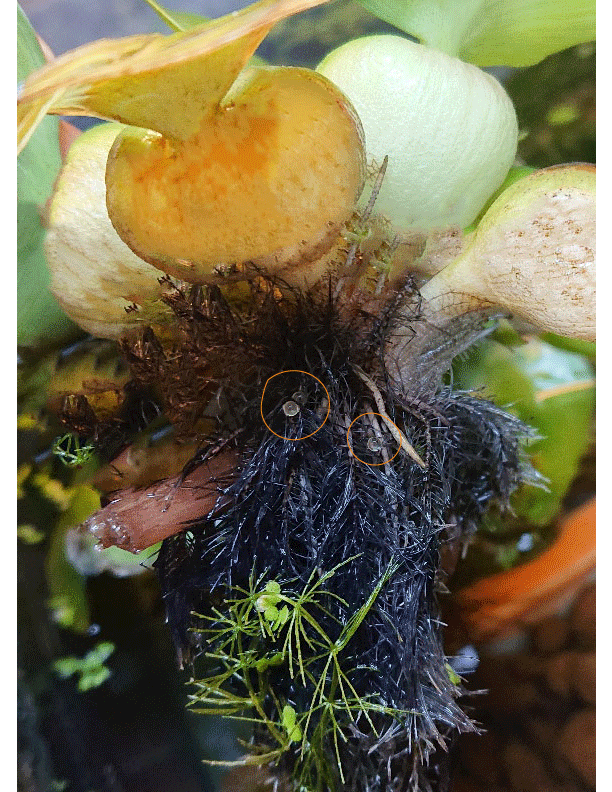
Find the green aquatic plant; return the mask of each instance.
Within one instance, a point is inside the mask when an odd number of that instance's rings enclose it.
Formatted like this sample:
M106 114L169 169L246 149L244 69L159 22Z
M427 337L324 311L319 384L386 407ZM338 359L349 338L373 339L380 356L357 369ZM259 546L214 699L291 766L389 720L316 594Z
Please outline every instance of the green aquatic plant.
M104 664L115 650L115 645L110 642L100 642L96 647L88 652L83 658L71 657L62 658L54 662L54 669L60 677L67 678L76 674L78 678L77 688L82 692L98 687L104 683L111 675L111 670Z
M205 714L220 714L253 723L257 729L250 761L263 765L279 760L288 750L299 755L295 777L303 789L314 789L321 780L339 775L341 782L346 782L338 740L346 741L351 726L365 719L364 727L379 735L371 716L385 715L400 723L413 713L387 706L377 697L358 693L351 681L352 666L360 661L347 647L373 606L381 590L399 567L393 560L361 608L351 614L346 600L326 588L327 583L341 567L355 560L350 557L326 573L313 571L304 588L294 595L295 580L282 583L265 579L265 572L256 581L251 573L248 591L238 586L224 601L223 610L212 606L210 614L193 614L208 626L191 628L203 637L208 648L205 655L220 672L195 681L197 692L191 696L191 710ZM303 690L298 703L287 698L287 679L300 681ZM322 603L334 599L345 620L337 618ZM334 624L336 637L331 638L321 621ZM334 762L330 761L330 743L333 747ZM263 730L268 740L260 738Z
M52 453L60 459L65 466L72 467L78 467L89 461L96 450L92 444L81 444L79 437L72 434L66 434L55 439L52 445Z

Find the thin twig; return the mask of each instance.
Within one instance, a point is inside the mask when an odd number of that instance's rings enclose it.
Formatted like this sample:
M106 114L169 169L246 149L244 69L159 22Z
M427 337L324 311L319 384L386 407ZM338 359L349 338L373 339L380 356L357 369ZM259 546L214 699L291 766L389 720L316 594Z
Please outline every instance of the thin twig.
M358 227L362 227L369 219L380 191L388 164L388 155L385 155L383 162L376 177L368 203L361 214L357 223ZM362 240L357 240L351 246L347 254L344 266L344 271L348 272L353 262ZM334 300L337 299L344 285L346 275L339 279L334 291Z
M388 155L385 155L383 162L379 170L373 186L369 200L361 216L361 222L365 222L369 219L375 203L378 197L386 171L388 163Z
M386 419L388 428L391 433L400 445L400 449L414 460L422 469L427 469L427 466L420 456L409 442L406 437L390 418L386 412L384 401L382 396L379 390L373 381L358 366L354 365L352 367L355 372L371 391L381 416Z

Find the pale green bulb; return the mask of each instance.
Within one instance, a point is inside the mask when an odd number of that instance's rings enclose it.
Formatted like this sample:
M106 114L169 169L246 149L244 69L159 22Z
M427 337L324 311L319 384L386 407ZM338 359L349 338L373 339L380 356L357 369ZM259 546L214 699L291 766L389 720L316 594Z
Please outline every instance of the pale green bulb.
M481 70L454 57L397 36L387 35L366 37L349 42L330 53L318 67L318 71L335 83L355 106L364 128L368 161L381 164L386 154L390 159L375 209L389 218L394 226L404 230L423 231L455 225L466 227L474 220L488 199L503 181L515 157L518 135L518 125L512 102L499 82Z

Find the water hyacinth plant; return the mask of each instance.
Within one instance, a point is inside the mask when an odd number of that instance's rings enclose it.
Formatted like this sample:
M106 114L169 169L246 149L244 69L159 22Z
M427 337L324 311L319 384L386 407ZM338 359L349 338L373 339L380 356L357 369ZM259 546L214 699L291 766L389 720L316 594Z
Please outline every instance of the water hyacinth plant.
M445 653L437 599L452 568L441 564L442 551L466 544L492 504L503 512L519 485L541 483L523 448L533 433L524 422L483 398L450 388L444 378L454 359L489 334L499 316L517 317L531 327L589 342L594 339L594 168L574 163L520 175L511 174L519 131L512 103L500 84L478 67L487 64L522 65L593 36L591 4L574 4L575 15L558 25L562 2L364 3L421 43L394 34L352 40L327 55L316 70L248 62L273 25L321 0L263 0L235 14L195 24L160 8L177 32L95 42L56 59L24 80L19 97L19 135L23 151L45 114L91 115L111 121L81 135L69 150L49 204L45 246L52 291L68 317L93 335L117 341L131 373L119 409L101 416L86 389L62 403L62 420L78 438L57 448L114 456L161 413L194 452L180 472L144 489L121 488L83 524L103 544L138 552L162 540L155 564L181 663L207 658L191 698L194 710L250 721L254 730L243 762L264 766L275 789L380 791L435 788L446 772L443 756L455 733L478 730L460 703L465 687Z

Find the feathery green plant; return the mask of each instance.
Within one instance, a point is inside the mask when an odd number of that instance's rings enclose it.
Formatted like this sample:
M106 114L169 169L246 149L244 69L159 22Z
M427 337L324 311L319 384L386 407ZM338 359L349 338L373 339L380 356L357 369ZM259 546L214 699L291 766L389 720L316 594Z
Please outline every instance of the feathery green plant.
M349 605L342 597L325 589L325 584L340 568L358 557L353 556L315 578L315 569L301 591L293 593L290 580L281 583L273 580L265 581L266 571L256 578L254 570L249 578L249 590L236 586L233 591L236 597L226 600L224 606L211 608L212 615L194 614L209 625L193 629L202 634L209 646L208 656L219 672L194 682L199 691L192 696L191 709L202 714L220 714L226 717L258 723L267 731L267 741L276 746L270 750L254 746L250 756L238 763L262 764L279 759L284 752L300 747L299 784L309 789L313 779L328 778L336 773L326 757L326 748L331 734L340 779L345 783L337 740L346 740L343 729L363 716L372 730L377 731L369 713L384 713L400 721L408 714L365 696L360 696L351 682L351 671L340 657L372 608L381 590L399 567L395 562L391 562L362 606L342 622L331 614L322 602L333 597L345 610ZM275 691L275 678L287 674L308 690L309 700L305 707L296 706ZM330 637L317 618L318 610L340 625L337 638Z

